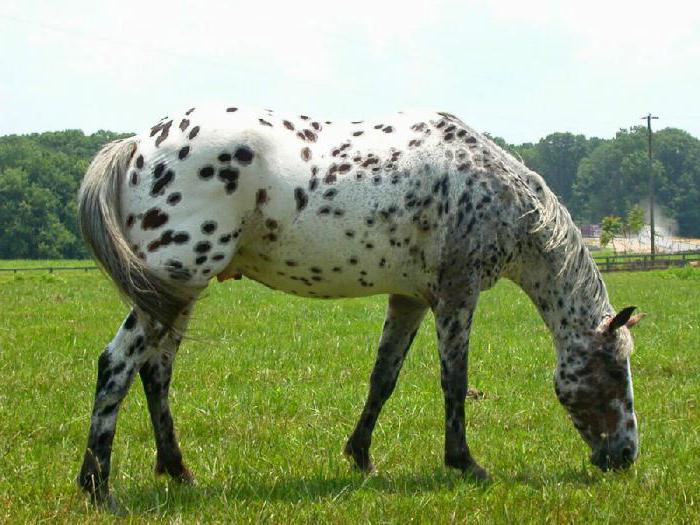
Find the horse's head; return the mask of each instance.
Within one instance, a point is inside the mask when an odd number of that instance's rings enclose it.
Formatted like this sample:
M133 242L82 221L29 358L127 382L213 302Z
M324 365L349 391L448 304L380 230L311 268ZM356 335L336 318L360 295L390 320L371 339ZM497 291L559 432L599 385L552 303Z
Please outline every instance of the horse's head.
M568 344L566 348L560 348L557 369L555 376L555 391L560 401L567 409L577 429L592 449L591 462L603 470L629 467L638 456L639 447L636 417L634 412L632 380L629 359L633 344L629 329L641 319L642 314L632 316L633 306L624 309L615 316L606 317L596 330Z

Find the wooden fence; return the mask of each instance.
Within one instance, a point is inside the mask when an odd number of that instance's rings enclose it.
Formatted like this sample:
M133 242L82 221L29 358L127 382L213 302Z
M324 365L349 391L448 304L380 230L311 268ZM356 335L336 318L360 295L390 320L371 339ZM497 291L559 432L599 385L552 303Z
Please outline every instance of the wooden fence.
M700 265L700 251L694 251L675 254L657 254L653 256L649 254L625 254L605 256L593 256L596 263L602 272L627 271L641 271L665 269L675 267L684 267L692 263Z
M54 271L75 270L81 270L86 271L95 270L98 268L95 266L68 266L64 267L58 266L53 267L35 267L13 268L0 268L0 272L11 272L16 273L22 271L47 271L52 274Z
M628 271L640 271L666 269L673 267L683 267L691 264L700 266L700 250L675 254L658 254L653 257L649 254L623 254L603 256L592 255L601 272ZM70 270L87 272L98 268L94 266L68 266L7 268L0 268L0 272L43 271L49 272Z

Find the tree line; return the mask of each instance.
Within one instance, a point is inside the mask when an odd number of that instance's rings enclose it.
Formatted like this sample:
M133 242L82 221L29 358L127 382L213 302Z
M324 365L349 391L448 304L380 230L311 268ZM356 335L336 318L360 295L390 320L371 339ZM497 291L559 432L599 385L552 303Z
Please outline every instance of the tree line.
M611 139L588 138L570 133L553 133L535 143L529 143L513 146L500 141L500 145L521 158L527 166L541 174L578 223L601 223L606 216L626 217L635 206L648 201L649 189L649 168L646 127L640 126L626 130L622 129ZM666 128L653 134L653 170L656 202L666 216L677 221L679 236L700 237L700 140L680 129Z
M88 256L76 225L76 192L91 159L103 144L129 135L105 131L87 135L78 130L0 137L0 259L83 258ZM513 145L498 137L492 137L494 141L523 161L527 166L541 174L578 223L599 223L607 216L625 217L638 204L647 198L649 173L646 128L637 127L620 131L611 139L590 138L569 133L553 133L534 143ZM677 221L680 235L700 238L700 141L683 130L669 128L653 133L656 202L667 216Z

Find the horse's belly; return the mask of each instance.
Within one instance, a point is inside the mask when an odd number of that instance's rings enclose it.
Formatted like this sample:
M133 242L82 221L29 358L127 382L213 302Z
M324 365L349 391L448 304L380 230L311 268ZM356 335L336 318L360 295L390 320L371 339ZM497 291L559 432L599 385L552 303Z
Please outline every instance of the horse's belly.
M421 263L421 253L409 254L409 246L402 246L403 240L386 239L379 231L374 235L356 235L351 238L345 233L352 231L350 227L332 228L312 233L301 227L287 233L280 231L275 235L275 243L258 242L243 245L229 265L233 273L238 272L271 288L304 297L328 298L357 297L378 294L395 293L421 297L426 280Z

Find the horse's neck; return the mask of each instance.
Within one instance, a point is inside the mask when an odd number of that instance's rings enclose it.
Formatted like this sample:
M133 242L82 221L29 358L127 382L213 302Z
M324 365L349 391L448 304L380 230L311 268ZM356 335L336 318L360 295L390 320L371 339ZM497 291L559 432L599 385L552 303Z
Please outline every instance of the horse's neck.
M596 328L606 315L612 312L606 288L594 261L585 247L578 231L573 230L568 233L557 247L548 247L547 228L530 234L532 242L526 243L521 256L520 272L513 277L534 303L553 336L558 347L574 340L582 338ZM567 228L575 228L572 222Z

